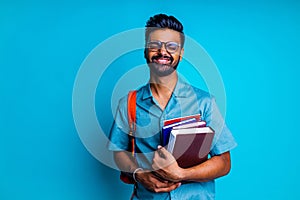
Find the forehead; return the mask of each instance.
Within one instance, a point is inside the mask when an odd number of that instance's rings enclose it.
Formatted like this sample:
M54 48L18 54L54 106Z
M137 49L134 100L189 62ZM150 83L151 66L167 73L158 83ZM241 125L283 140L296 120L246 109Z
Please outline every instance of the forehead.
M151 32L149 36L149 41L160 40L158 41L166 42L171 41L180 43L180 33L174 30L168 29L159 29Z

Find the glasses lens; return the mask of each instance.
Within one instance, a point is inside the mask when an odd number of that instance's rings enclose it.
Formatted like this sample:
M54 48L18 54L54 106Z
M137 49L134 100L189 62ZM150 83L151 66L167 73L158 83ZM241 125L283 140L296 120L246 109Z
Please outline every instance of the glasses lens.
M162 44L160 43L162 42L156 41L152 41L154 42L149 42L148 44L148 48L153 49L160 49Z
M168 42L167 44L166 42L166 47L167 51L172 52L178 51L177 50L179 46L177 43L173 42Z

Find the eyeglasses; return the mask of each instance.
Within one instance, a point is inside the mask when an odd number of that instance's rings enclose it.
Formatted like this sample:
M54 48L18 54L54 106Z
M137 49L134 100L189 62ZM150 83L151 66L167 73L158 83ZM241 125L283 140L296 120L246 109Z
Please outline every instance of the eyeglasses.
M170 41L168 42L155 41L151 41L147 43L147 48L151 49L149 50L153 50L158 51L156 50L161 49L163 44L165 45L165 49L170 53L173 53L177 51L180 46L178 43Z

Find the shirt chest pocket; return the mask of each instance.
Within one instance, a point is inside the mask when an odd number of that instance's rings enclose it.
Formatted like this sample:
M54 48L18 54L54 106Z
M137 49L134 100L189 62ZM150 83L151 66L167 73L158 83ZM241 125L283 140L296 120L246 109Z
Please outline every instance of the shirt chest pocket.
M160 128L159 119L147 113L143 114L138 114L137 112L136 121L136 136L139 137L145 138L146 137L150 137L160 132Z
M141 114L137 114L136 119L137 126L144 127L149 126L151 123L151 119L149 115Z

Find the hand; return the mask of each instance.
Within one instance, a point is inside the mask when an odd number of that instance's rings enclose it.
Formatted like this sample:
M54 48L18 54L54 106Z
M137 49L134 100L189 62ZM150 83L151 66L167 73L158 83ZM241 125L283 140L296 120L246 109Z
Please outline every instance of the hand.
M178 182L182 181L182 179L183 169L179 167L176 160L171 153L170 153L164 148L160 146L158 146L158 150L154 154L152 167L155 171L155 175L156 174L160 177L165 180L168 180L174 182Z
M152 172L148 170L142 170L144 171L139 171L136 173L136 177L137 181L143 185L146 188L154 192L169 192L177 188L182 184L178 182L177 183L173 182L170 182L166 180L163 180L159 178Z

